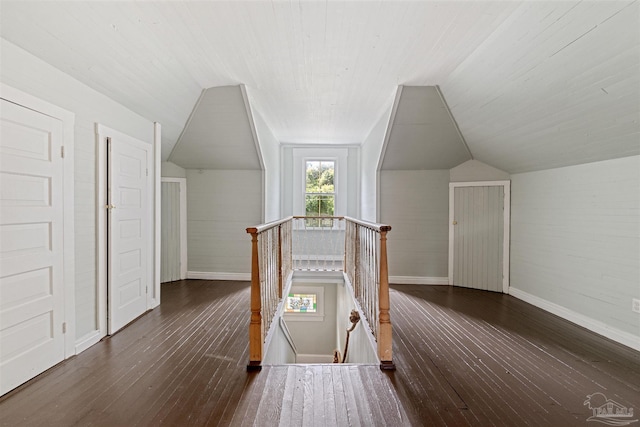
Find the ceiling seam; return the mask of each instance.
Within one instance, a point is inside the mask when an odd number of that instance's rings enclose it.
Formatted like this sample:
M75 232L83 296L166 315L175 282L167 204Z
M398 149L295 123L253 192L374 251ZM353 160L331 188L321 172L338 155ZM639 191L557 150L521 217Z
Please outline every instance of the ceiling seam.
M170 162L174 153L181 142L185 132L192 120L195 113L199 106L201 102L207 89L202 89L202 90L189 116L182 129L182 130L167 159Z
M390 115L385 134L378 163L376 170L378 171L382 170L382 166L384 162L384 159L388 145L392 129L394 124L397 111L404 86L399 84L396 94Z
M469 147L466 140L459 127L457 122L450 109L447 102L443 95L439 85L435 85L435 88L454 126L461 140L469 155L471 160L474 160L474 156Z

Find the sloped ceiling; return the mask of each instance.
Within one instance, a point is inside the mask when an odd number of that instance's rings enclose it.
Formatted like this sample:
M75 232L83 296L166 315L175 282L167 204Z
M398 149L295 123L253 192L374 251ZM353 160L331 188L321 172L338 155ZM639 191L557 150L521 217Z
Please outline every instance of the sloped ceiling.
M203 89L244 84L251 93L252 108L260 113L278 141L294 143L362 143L382 113L390 107L397 86L439 86L475 158L511 173L639 154L640 24L638 1L452 1L209 1L117 2L1 1L0 28L1 36L145 117L163 124L163 160L167 160Z
M551 168L640 154L640 10L638 1L618 2L594 1L576 3L563 1L546 3L529 2L521 5L439 86L475 158L500 169L513 173Z
M437 88L432 86L421 87L411 86L403 86L397 104L386 147L381 169L386 170L419 170L450 169L472 158Z
M262 166L259 158L253 131L253 123L248 114L248 108L240 86L228 86L207 89L203 92L194 109L175 147L168 160L186 169L205 169L260 170Z

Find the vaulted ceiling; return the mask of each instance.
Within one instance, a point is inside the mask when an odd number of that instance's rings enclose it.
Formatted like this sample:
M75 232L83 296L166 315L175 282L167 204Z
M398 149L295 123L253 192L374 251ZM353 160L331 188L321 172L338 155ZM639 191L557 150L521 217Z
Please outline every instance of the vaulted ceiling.
M181 134L188 139L192 130L185 127L204 89L243 84L250 96L252 109L260 114L279 142L287 143L358 144L365 140L371 129L393 102L398 86L437 86L451 115L437 116L446 110L426 108L420 111L437 115L418 119L423 124L447 116L456 123L472 157L512 173L640 154L640 11L638 0L614 1L477 1L473 2L399 1L209 1L115 2L4 1L0 3L0 35L8 40L145 117L163 124L163 158L167 160ZM387 153L395 152L397 159L388 159L399 168L411 167L407 162L425 154L421 135L412 133L406 123L390 123L399 138L388 140ZM435 169L451 162L436 151L428 153ZM201 142L177 146L176 158L198 156L181 150ZM214 105L215 92L206 92Z

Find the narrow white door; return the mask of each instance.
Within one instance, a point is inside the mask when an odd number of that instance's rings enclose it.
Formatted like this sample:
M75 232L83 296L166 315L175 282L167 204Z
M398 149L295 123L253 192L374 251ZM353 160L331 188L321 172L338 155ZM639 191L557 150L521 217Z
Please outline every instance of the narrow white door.
M498 292L503 292L503 247L504 225L504 186L469 186L469 187L454 187L454 207L453 224L454 228L453 245L453 285Z
M0 396L64 359L63 215L63 162L61 157L62 135L62 121L0 99L0 358Z
M181 247L180 182L161 182L161 283L181 280Z
M151 219L151 207L148 196L150 189L148 172L151 146L132 138L110 137L108 141L108 193L109 197L108 210L108 247L108 301L109 333L113 334L146 311L148 287L151 283L148 266L150 245L150 240L148 223Z

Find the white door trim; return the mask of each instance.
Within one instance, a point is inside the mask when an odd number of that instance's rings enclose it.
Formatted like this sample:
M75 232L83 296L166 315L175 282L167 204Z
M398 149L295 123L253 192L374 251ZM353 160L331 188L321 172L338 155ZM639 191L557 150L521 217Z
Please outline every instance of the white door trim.
M96 162L97 180L96 215L97 225L96 230L97 274L98 326L100 339L108 334L107 289L107 259L108 255L107 246L108 239L107 214L106 206L107 202L107 148L106 137L108 136L126 140L132 137L96 122L95 126L96 142ZM148 285L154 289L155 300L159 305L159 274L156 275L156 259L158 255L156 249L159 244L159 237L151 239L152 245L149 249L147 268L148 272ZM158 209L159 199L156 195L155 188L150 187L148 193L148 203L155 208L151 210L153 218L149 225L148 236L156 236L159 214ZM154 186L159 186L156 171L160 169L153 167L158 162L151 158L150 174ZM147 310L155 307L147 298ZM149 144L153 151L155 144Z
M448 275L449 285L453 285L454 246L454 224L453 226L455 208L454 201L454 191L456 187L473 187L502 186L504 189L504 219L503 224L504 228L503 237L503 293L508 294L510 284L509 277L510 271L509 267L510 229L510 180L502 180L500 181L455 182L449 183L449 244Z
M55 118L63 122L63 144L64 148L63 169L63 181L64 185L63 194L63 253L64 307L64 320L66 324L65 343L65 359L76 354L75 286L75 254L74 211L75 207L74 198L74 148L75 114L62 108L0 82L0 97L8 101Z
M180 238L181 252L180 256L181 260L180 279L182 280L187 278L187 204L187 200L186 196L187 190L187 183L186 178L161 177L161 182L175 182L179 183L180 195Z
M154 209L153 217L154 221L153 237L154 235L152 290L148 296L148 308L152 309L160 305L161 299L160 269L161 255L161 248L160 244L161 240L161 184L160 180L161 162L161 124L154 121L153 162L152 172Z

